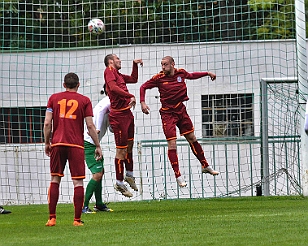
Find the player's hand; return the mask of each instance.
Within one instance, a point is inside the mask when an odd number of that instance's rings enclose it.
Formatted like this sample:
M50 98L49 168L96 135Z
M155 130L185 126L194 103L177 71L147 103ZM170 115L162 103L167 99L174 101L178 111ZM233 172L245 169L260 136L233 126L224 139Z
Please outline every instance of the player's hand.
M149 114L150 109L145 102L141 102L141 109L144 114Z
M208 77L209 75L211 79L213 82L216 78L216 74L212 73L213 72L208 72Z
M137 59L133 60L134 63L139 64L141 65L139 66L143 66L143 60L141 59Z
M136 102L136 98L134 97L132 97L130 102L129 105L131 108L135 109Z
M102 150L100 146L98 147L96 147L95 152L95 160L97 161L102 159L103 157Z
M45 144L45 153L49 158L51 154L51 144L49 143L50 144Z

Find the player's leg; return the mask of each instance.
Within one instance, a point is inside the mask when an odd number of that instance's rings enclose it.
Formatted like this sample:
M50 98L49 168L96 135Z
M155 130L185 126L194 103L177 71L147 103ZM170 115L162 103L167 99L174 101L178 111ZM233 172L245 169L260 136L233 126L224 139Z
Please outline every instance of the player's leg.
M65 166L67 158L67 154L66 147L60 146L56 146L51 149L50 164L51 181L50 184L48 191L48 201L49 215L49 219L46 224L46 226L55 226L56 224L56 209L59 197L59 188L61 180L61 177L64 177L63 173Z
M184 136L189 143L192 151L199 161L202 167L202 172L205 173L209 173L213 175L218 175L219 173L211 168L208 163L204 155L204 152L201 145L198 142L194 133L194 128L191 120L188 114L187 113L186 108L183 108L181 121L179 122L179 126L181 135L185 135Z
M127 152L127 153L125 161L125 166L126 172L125 179L124 179L134 191L138 191L138 188L135 182L135 178L133 172L133 163L132 152Z
M125 165L126 173L127 174L131 176L133 176L133 158L132 154L133 144L133 139L129 139L128 142L127 152L125 158L125 163L124 161Z
M81 222L81 217L83 204L84 198L84 194L83 179L78 179L72 178L73 183L74 187L74 192L73 201L75 210L74 215L74 220L73 225L76 226L82 226L83 224L82 220Z
M95 212L101 212L99 211L109 212L113 212L113 210L107 207L106 204L103 203L102 194L102 178L104 174L104 167L103 170L99 173L97 173L93 175L93 179L97 182L96 188L94 193L95 195L96 204L93 209L94 209Z
M121 148L117 147L116 150L115 166L116 174L116 183L114 186L115 189L120 192L125 196L128 197L132 197L133 195L127 188L123 181L124 181L124 162L127 150L127 148Z
M49 215L49 219L46 224L46 226L55 226L56 224L56 209L59 197L59 186L61 181L61 177L57 176L51 176L51 180L50 185L48 191L48 201Z
M81 217L84 199L84 193L83 180L85 177L84 153L84 149L78 148L70 147L68 153L68 159L70 172L74 187L74 195L73 199L74 207L74 221L73 225L75 226L79 226L83 225L83 222L81 221Z
M178 117L175 114L166 112L160 112L162 121L163 131L167 140L168 146L168 158L170 162L175 175L176 180L180 187L184 187L187 185L183 178L182 178L179 166L179 162L177 153L177 149L176 138L177 140L176 133L176 126L178 121Z
M130 186L133 190L138 191L137 184L136 186L133 170L134 163L133 162L133 153L134 135L134 119L132 113L131 116L131 124L129 125L128 132L128 144L127 151L124 164L125 164L126 173L125 178L125 180Z
M177 153L176 144L176 139L172 139L167 141L168 143L168 158L170 162L175 175L176 180L177 182L180 187L186 187L187 185L187 184L181 174L179 166L179 162Z
M114 133L116 148L115 164L116 180L114 187L117 191L121 192L124 196L128 197L132 197L133 195L127 188L124 182L124 163L127 152L128 142L128 130L130 125L129 116L130 110L128 113L122 112L114 112L112 111L109 115L109 121Z
M96 183L96 186L94 192L96 204L96 206L101 206L103 205L102 196L102 181L103 171L93 174L92 181L93 179Z
M209 173L214 176L219 174L219 172L212 169L209 165L204 155L204 152L201 146L197 140L193 132L190 133L185 135L184 135L188 142L189 142L191 149L193 153L197 158L201 164L202 168L202 173Z
M184 135L184 136L189 143L190 145L190 147L193 153L197 158L198 159L202 166L202 168L209 166L209 165L204 155L204 152L201 146L198 142L195 136L194 132L190 132L190 133Z
M171 139L167 141L168 145L168 157L171 164L176 178L180 177L181 175L179 168L179 164L176 146L176 139Z
M123 146L117 145L116 148L115 164L116 178L117 183L123 183L124 177L124 164L125 158L127 151L127 146Z
M85 158L87 166L91 172L92 173L92 177L88 184L86 188L85 194L84 205L82 211L82 213L96 213L89 208L89 203L93 193L96 194L96 190L97 190L101 184L103 165L103 157L100 161L96 161L95 156L95 152L96 146L86 141L85 140L84 145ZM100 193L102 189L100 187Z

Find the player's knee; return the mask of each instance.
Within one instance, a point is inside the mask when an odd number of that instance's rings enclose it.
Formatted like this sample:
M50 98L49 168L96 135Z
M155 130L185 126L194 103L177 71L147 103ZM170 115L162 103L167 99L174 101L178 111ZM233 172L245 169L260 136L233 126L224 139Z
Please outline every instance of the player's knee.
M116 158L121 159L125 159L127 151L127 148L117 148L116 151Z
M102 179L103 174L104 173L101 172L93 174L93 179L98 182L99 181Z

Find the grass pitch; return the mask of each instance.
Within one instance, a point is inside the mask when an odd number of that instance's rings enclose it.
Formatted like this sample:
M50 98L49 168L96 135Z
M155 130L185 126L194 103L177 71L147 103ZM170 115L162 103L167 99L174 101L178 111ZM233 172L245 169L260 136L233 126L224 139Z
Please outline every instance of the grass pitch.
M45 224L48 218L48 205L5 206L6 209L11 210L12 214L0 215L0 245L106 245L202 245L246 245L280 245L308 245L308 198L292 197L261 197L204 199L187 199L133 202L121 202L108 204L115 212L102 212L94 214L83 214L82 219L86 224L82 227L73 227L73 204L59 204L57 208L57 225L53 227L46 227Z

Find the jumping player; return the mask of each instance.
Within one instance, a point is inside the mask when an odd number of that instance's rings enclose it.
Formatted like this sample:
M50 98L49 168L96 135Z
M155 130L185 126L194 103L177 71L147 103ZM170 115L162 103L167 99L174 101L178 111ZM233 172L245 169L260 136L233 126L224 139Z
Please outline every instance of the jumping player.
M105 57L104 61L106 68L104 72L104 77L106 85L106 90L107 90L111 105L110 109L109 118L110 125L113 131L116 145L115 167L116 175L116 182L114 186L116 190L120 192L127 197L132 197L133 195L127 188L123 181L125 180L133 190L138 191L133 173L133 159L132 152L134 137L134 117L130 109L136 106L136 97L128 91L126 84L131 83L137 83L138 77L138 64L143 65L142 59L137 59L133 60L133 66L131 75L126 75L119 72L121 68L121 60L116 54L110 54ZM124 166L125 164L126 174L124 179Z
M188 73L185 69L176 69L174 60L171 56L167 56L162 59L161 63L162 71L154 76L140 87L140 99L142 112L148 115L150 109L145 102L145 90L157 87L160 94L160 100L162 105L160 112L164 134L168 143L168 157L174 171L176 180L180 187L184 187L187 185L181 175L177 153L176 137L176 125L179 129L182 136L183 135L189 143L192 151L202 165L202 173L209 173L213 175L218 175L219 173L210 167L204 155L203 149L198 142L194 133L194 129L193 124L186 110L186 108L183 102L189 100L187 93L187 89L185 79L194 80L206 76L210 76L211 80L216 80L216 74L209 72L198 72Z

